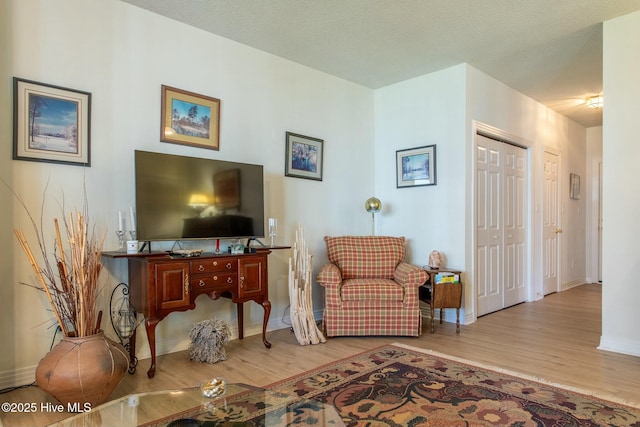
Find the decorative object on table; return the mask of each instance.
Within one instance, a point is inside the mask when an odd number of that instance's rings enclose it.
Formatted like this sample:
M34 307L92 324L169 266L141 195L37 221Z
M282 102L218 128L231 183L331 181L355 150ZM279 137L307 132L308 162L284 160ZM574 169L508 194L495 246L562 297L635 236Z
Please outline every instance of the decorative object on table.
M580 176L576 174L571 173L570 176L570 198L576 200L580 199Z
M109 304L111 316L110 317L113 329L120 340L121 345L129 352L130 347L130 340L136 329L139 324L137 321L137 314L134 308L130 305L129 294L129 287L126 283L120 282L113 290L111 295ZM135 372L138 361L134 355L129 364L128 372L132 374Z
M161 89L161 141L186 145L215 150L219 150L220 99L215 98L167 86L162 84Z
M230 253L233 254L243 254L244 252L244 245L241 243L236 241L229 245Z
M226 394L226 381L222 378L216 377L212 379L205 382L201 385L201 390L203 397L210 399L214 399L222 397Z
M286 131L285 173L285 176L323 181L323 140L293 133Z
M397 188L434 185L436 184L436 145L425 146L409 149L405 149L396 151Z
M323 343L327 340L317 326L313 312L312 293L312 282L311 275L313 266L312 261L312 256L308 251L304 238L303 226L299 225L296 234L296 239L293 250L293 260L289 258L289 270L288 277L290 304L290 317L293 330L297 340L302 345Z
M275 247L274 242L275 237L277 234L277 218L273 218L272 217L268 218L268 234L270 238L271 242L271 247Z
M46 249L44 233L38 227L22 199L16 195L19 202L26 211L36 235L37 242L42 260L40 266L22 229L14 231L38 279L38 284L31 286L45 293L64 337L40 362L36 369L37 385L63 403L95 406L106 401L111 393L121 381L129 365L129 356L123 347L105 336L100 327L102 312L97 309L97 301L100 291L98 280L102 269L101 256L105 233L96 236L94 227L90 225L86 205L82 211L77 210L68 214L63 211L66 241L62 237L57 217L53 220L55 231L54 251L50 254Z
M375 234L375 214L381 211L382 205L380 200L374 197L371 197L365 201L365 208L367 212L371 213L372 229L372 236L376 235Z
M13 159L58 163L90 167L91 105L91 93L18 78L14 76L14 127L13 132L14 142Z
M188 351L190 360L213 364L227 359L226 351L223 346L229 343L231 333L229 325L224 321L217 319L211 319L195 323L189 334L191 341Z
M436 250L433 250L430 254L428 262L428 266L433 269L438 269L445 266L444 265L442 256L440 252Z

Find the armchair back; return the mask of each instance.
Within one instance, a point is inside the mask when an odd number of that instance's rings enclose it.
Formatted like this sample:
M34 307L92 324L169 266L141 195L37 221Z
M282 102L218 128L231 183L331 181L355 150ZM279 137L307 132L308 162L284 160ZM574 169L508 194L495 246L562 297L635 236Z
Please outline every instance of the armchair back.
M374 236L349 236L331 237L327 236L324 238L327 248L329 261L337 265L341 271L343 279L379 278L386 279L393 279L396 268L405 259L406 253L404 237Z

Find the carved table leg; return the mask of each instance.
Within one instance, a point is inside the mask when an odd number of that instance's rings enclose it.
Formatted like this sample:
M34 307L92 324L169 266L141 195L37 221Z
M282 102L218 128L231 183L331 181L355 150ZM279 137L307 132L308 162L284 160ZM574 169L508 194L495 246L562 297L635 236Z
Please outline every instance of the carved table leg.
M243 339L244 334L243 319L244 321L243 308L243 303L239 302L241 303L236 303L237 307L237 315L238 329L239 339Z
M271 309L271 305L270 301L266 300L262 303L264 310L263 326L262 331L262 336L263 342L266 348L271 348L271 343L268 342L266 338L266 330L268 321L270 314Z
M129 374L134 374L136 371L137 359L135 355L136 347L136 330L134 329L132 334L129 338L128 347L130 360L128 370Z
M148 378L153 378L155 374L156 368L156 354L155 331L156 327L159 321L158 319L146 320L145 325L149 343L151 355L151 364L150 368L147 372Z
M433 305L433 299L432 299L430 307L430 333L433 334L434 332L434 323L435 309Z
M456 333L459 334L460 332L460 322L459 318L460 314L460 308L456 308Z

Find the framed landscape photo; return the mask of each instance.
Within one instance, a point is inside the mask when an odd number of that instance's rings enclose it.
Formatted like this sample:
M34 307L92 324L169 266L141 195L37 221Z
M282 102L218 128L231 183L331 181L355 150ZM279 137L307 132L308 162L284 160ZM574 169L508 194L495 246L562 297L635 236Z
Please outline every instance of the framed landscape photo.
M219 150L220 99L206 96L163 85L162 84L161 117L161 141L193 146L215 150Z
M13 110L14 119L13 134L14 140L13 159L67 164L90 167L90 149L91 93L18 78L14 76L14 106Z
M323 140L288 132L286 132L285 174L285 176L316 180L322 181L323 165Z
M397 188L434 185L436 184L436 145L426 146L400 150L396 151Z

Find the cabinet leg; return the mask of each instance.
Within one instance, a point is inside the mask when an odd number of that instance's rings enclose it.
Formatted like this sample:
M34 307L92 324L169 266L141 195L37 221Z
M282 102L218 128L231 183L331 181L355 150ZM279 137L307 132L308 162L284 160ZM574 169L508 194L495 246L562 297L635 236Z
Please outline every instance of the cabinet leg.
M266 330L268 321L270 314L271 309L271 305L270 301L267 300L262 303L264 310L263 326L262 331L262 336L263 342L266 348L271 348L271 343L268 342L266 338Z
M138 363L137 359L135 355L136 349L136 330L134 329L132 334L129 338L128 344L129 356L130 360L128 370L129 374L134 374L136 370L137 363Z
M155 331L156 327L159 321L158 319L150 319L152 320L147 320L145 324L151 353L151 365L147 373L148 378L153 378L155 374L156 368L156 354Z
M430 309L430 333L433 334L434 332L434 324L435 310L432 302Z
M238 329L239 339L243 339L244 335L244 331L243 322L244 318L243 309L243 303L239 302L241 303L236 303L237 309L237 315Z
M459 321L460 310L458 307L456 310L456 333L459 334L460 330L460 319Z
M440 321L439 319L440 324L443 324L443 308L440 308Z

